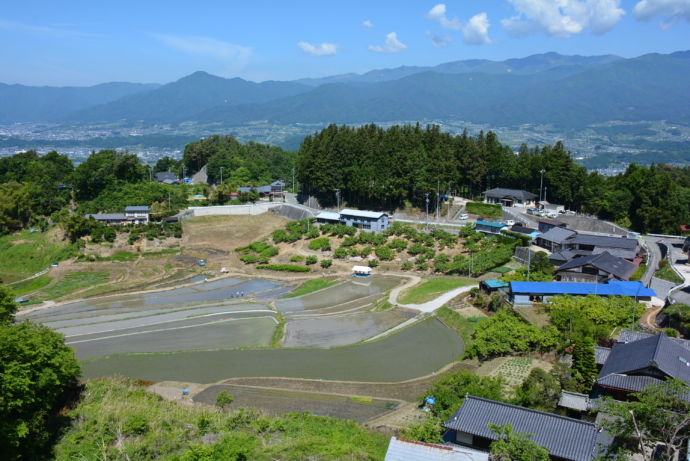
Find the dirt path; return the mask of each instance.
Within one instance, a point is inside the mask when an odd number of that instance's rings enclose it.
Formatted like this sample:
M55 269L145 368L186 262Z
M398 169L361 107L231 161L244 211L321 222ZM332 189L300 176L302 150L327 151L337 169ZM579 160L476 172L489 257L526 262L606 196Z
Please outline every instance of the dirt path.
M645 310L643 314L640 319L640 323L644 326L654 330L656 330L658 327L656 323L656 317L661 310L665 307L662 305L660 306L655 306L651 308Z

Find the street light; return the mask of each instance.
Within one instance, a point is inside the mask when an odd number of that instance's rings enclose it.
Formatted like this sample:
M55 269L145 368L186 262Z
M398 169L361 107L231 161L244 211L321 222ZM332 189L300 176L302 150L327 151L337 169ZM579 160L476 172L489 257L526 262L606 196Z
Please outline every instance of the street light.
M540 186L540 203L542 200L543 182L543 176L545 171L546 170L542 168L540 171L541 175Z

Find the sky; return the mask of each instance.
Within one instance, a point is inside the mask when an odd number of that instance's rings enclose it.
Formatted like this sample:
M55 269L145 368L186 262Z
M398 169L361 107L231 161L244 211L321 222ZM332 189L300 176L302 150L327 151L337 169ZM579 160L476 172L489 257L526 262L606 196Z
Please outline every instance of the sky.
M12 84L63 86L83 86L114 81L168 83L199 70L226 77L239 77L254 81L299 79L402 66L425 66L466 59L502 60L553 51L569 55L591 55L614 54L629 58L652 52L665 53L690 49L690 0L448 0L444 2L412 0L341 0L163 1L151 0L85 1L25 0L18 2L5 1L0 11L0 82Z

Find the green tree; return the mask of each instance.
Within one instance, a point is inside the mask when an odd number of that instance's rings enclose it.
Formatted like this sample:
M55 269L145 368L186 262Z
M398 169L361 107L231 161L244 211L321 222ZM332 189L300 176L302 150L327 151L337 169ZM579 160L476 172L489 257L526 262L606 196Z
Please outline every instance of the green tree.
M596 359L594 349L594 344L591 338L585 337L575 344L573 352L573 375L585 392L590 392L597 374Z
M217 394L216 399L216 405L223 410L234 402L234 398L232 394L226 390L222 390Z
M501 378L485 377L480 377L466 370L461 371L443 376L433 383L422 398L429 396L433 396L436 401L431 410L431 413L440 420L445 421L462 405L467 394L494 400L503 400L503 382Z
M38 459L53 435L46 427L47 420L60 401L66 391L74 386L79 373L79 366L75 358L73 349L65 345L63 336L46 327L27 322L0 327L0 400L0 450L7 459Z
M499 461L549 461L549 451L532 441L529 434L513 431L512 425L508 424L501 426L493 424L488 424L493 433L499 438L490 445L492 459Z
M649 387L641 392L633 394L636 400L624 401L607 400L600 410L612 416L604 419L603 426L615 439L610 449L611 453L632 452L642 455L643 459L650 459L649 452L661 441L664 452L663 459L673 459L687 444L690 437L690 402L687 398L690 393L690 387L682 381L672 379L655 386Z
M516 400L517 404L531 408L549 412L555 410L561 393L561 387L557 378L540 368L534 368L523 382L516 390Z
M421 422L410 425L404 428L402 432L402 437L407 439L429 443L443 443L441 420L433 416L429 416Z
M8 288L0 284L0 326L8 325L12 323L14 314L17 312L18 306L16 302L14 302L15 297L12 291Z

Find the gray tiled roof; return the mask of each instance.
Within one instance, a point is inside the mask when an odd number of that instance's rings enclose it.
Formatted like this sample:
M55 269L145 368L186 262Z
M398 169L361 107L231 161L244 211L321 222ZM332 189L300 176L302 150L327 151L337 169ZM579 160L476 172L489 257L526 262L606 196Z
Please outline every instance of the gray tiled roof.
M563 243L572 236L576 235L575 231L559 227L555 227L550 229L544 233L540 237L541 239L553 242L559 244Z
M510 231L525 234L531 234L539 231L538 230L517 224L516 224L510 228Z
M239 193L240 192L247 193L252 191L253 190L254 190L258 193L262 193L266 194L271 192L271 187L272 186L268 185L266 186L243 186L238 188Z
M612 255L621 258L630 260L634 259L637 253L635 249L612 248L602 247L595 247L591 253L595 255L600 254L607 252Z
M633 376L622 374L610 374L597 379L597 384L602 387L633 392L638 392L644 390L645 388L655 386L663 383L663 381L649 376Z
M147 206L129 206L125 207L125 212L149 212L151 209Z
M507 189L503 188L496 188L483 192L483 195L489 197L502 199L503 198L508 198L514 200L519 200L524 201L531 200L537 197L536 194L531 193L523 190Z
M581 411L587 411L591 407L589 396L585 394L578 393L562 390L561 395L559 399L558 405L564 408L568 408Z
M656 369L670 377L679 379L690 384L690 366L688 366L690 355L689 351L669 338L662 332L661 334L628 343L618 343L614 345L608 359L599 374L599 379L611 374L638 374L643 370L651 368Z
M611 349L606 347L594 346L595 355L596 363L599 365L603 365L606 361L611 351Z
M614 237L595 235L581 234L577 234L570 239L568 243L589 245L606 248L612 248L635 249L638 245L638 241L635 239L630 239L626 237Z
M532 435L531 439L539 445L549 450L550 454L567 460L578 461L587 461L593 459L597 450L596 444L598 437L598 430L594 424L553 414L527 408L468 395L463 404L449 420L445 422L444 427L454 430L494 440L498 438L488 427L489 423L500 425L511 424L515 432L523 432Z
M103 220L109 220L107 221L116 220L125 220L127 219L125 215L121 213L103 213L99 214L90 214L84 215L87 219L91 217L98 221Z
M488 461L489 457L487 453L451 444L441 445L408 440L392 437L389 444L385 457L385 461Z
M607 252L596 255L582 256L573 259L558 267L556 271L566 270L586 265L590 265L605 272L613 275L619 279L626 280L636 271L637 267L636 265L622 258L614 256Z
M628 343L647 338L651 337L656 335L637 331L622 329L619 336L618 342L624 343ZM684 348L690 351L690 340L679 338L675 338L669 337L670 340L678 344Z

